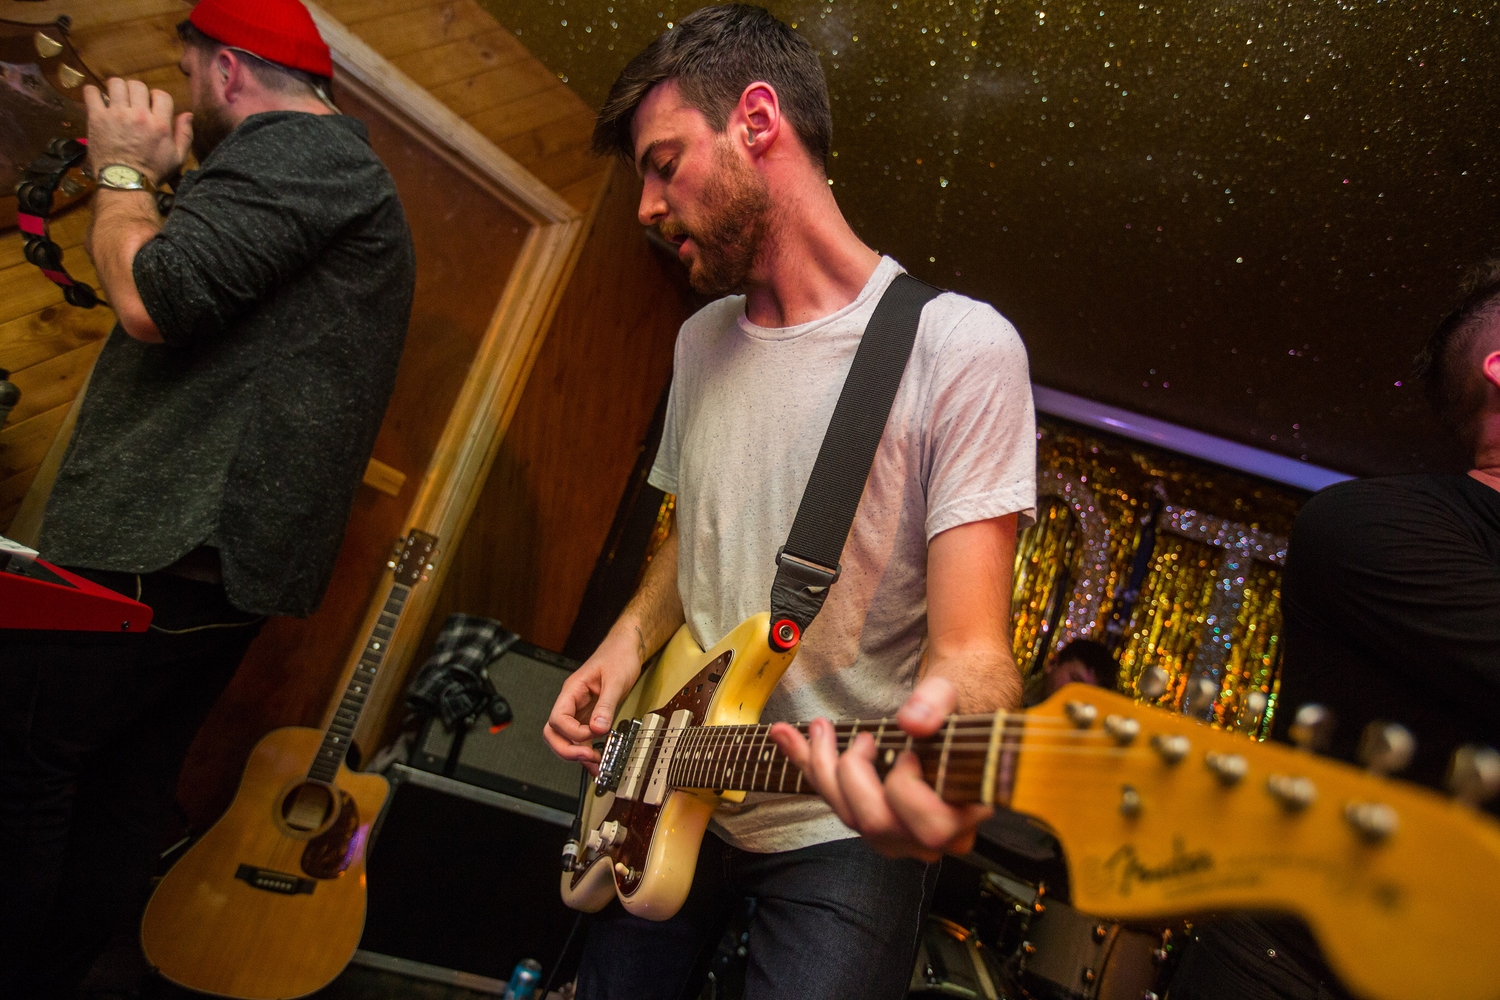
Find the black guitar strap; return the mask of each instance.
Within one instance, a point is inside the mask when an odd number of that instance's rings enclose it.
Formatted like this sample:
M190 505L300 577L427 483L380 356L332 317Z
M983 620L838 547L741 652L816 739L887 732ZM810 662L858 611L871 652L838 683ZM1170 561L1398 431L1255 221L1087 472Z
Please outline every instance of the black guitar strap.
M841 556L900 382L909 359L924 305L942 291L903 273L886 289L867 325L834 410L786 543L777 554L778 569L771 589L771 645L782 652L793 647L821 609L830 586L839 578Z

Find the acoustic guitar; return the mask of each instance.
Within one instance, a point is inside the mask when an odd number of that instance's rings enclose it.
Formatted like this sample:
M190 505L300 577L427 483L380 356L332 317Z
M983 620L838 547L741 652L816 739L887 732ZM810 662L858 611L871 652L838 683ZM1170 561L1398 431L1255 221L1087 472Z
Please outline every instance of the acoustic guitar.
M169 871L151 897L142 924L142 943L147 959L165 979L192 990L247 1000L277 1000L310 994L334 979L351 960L363 932L366 905L365 855L371 828L389 793L384 776L353 772L344 764L351 738L411 591L430 569L437 538L413 529L388 565L395 571L389 594L327 729L289 727L272 731L255 746L230 809Z
M1378 1000L1493 1000L1500 995L1500 824L1467 803L1284 745L1260 742L1098 689L1074 683L1031 711L951 717L932 738L915 741L890 720L842 722L835 727L841 749L866 732L876 745L875 767L883 776L905 750L918 755L927 782L948 803L981 802L1036 817L1064 846L1075 908L1102 917L1131 921L1252 908L1293 914L1308 924L1333 969L1354 993ZM688 893L706 823L720 801L742 800L746 792L800 793L803 777L770 740L758 714L796 651L777 652L768 642L769 614L752 616L706 653L681 629L623 702L580 819L585 841L564 862L561 891L567 905L592 913L617 896L632 914L664 920L677 912Z

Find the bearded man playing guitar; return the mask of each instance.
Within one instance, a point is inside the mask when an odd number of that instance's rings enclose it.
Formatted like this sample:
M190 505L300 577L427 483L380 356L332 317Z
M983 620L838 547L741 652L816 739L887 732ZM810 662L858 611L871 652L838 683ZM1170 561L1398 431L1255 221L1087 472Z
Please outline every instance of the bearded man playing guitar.
M897 997L905 994L921 921L944 851L967 851L986 808L949 806L935 795L908 754L881 782L866 735L840 756L829 719L890 716L913 736L931 736L948 714L1018 707L1022 689L1009 649L1011 576L1017 530L1035 516L1035 432L1025 351L1013 327L988 305L945 293L928 301L826 604L762 714L764 720L816 719L807 741L790 726L778 725L771 736L823 799L760 794L715 813L686 903L670 920L648 921L611 904L591 927L578 981L578 997L696 997L735 900L755 896L747 990L750 997ZM564 685L544 732L559 756L598 767L595 749L648 658L684 623L704 649L766 606L778 558L866 323L901 267L863 244L839 212L824 167L831 135L830 105L821 66L808 43L761 8L730 5L700 9L653 42L617 79L595 129L594 150L628 159L644 180L639 219L676 245L696 290L722 297L685 322L679 339L666 427L650 482L677 497L677 521L631 602L598 650Z

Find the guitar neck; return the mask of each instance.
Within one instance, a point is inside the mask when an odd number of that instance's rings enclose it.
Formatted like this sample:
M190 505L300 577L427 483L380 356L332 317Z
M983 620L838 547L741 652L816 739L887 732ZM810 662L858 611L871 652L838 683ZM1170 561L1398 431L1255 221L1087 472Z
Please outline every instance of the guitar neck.
M391 639L414 587L434 565L430 561L437 544L437 537L413 528L396 554L386 565L393 570L393 581L386 600L364 644L362 652L322 739L320 747L308 774L309 779L332 783L347 756L354 732L372 687L386 659Z
M309 777L321 781L332 781L347 755L351 740L372 686L384 662L390 640L412 588L398 583L393 585L377 621L366 641L364 649L324 736L313 765L309 771Z
M868 734L875 742L874 768L883 780L904 751L916 755L925 780L944 801L955 804L974 802L1008 805L1025 715L1001 712L994 715L951 716L935 735L921 740L908 736L893 719L834 723L838 750L843 753L859 734ZM798 794L804 792L802 774L769 738L770 724L714 727L691 727L681 735L666 781L671 787ZM792 724L806 738L808 723Z

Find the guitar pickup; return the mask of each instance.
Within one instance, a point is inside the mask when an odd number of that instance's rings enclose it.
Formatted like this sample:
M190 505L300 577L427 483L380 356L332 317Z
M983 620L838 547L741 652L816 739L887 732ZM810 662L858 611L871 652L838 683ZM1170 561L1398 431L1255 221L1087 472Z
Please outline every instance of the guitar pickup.
M648 775L647 769L655 736L661 731L666 721L662 716L652 713L643 717L639 728L633 736L631 751L622 770L623 776L617 792L617 797L632 802L639 797Z
M630 750L641 724L638 720L621 720L610 734L602 754L598 773L595 783L595 794L601 796L618 788L630 758Z
M272 870L241 864L236 871L235 878L261 890L286 895L312 894L316 886L316 880L297 876Z

